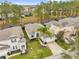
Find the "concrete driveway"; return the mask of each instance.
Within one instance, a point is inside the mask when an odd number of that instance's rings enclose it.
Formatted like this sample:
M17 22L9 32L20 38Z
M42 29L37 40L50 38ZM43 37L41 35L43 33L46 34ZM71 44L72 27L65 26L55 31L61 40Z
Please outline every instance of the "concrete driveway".
M58 55L52 56L54 55L44 58L45 59L62 59L62 55L60 54Z
M48 43L47 45L50 49L53 54L54 55L58 55L62 53L63 53L64 49L63 49L55 42L50 42L52 43Z

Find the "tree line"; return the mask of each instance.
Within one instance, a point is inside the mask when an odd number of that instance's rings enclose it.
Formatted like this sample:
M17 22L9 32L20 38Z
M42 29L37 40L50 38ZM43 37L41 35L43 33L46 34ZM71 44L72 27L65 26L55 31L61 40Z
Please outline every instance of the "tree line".
M58 1L54 1L52 2L51 0L46 3L42 2L38 5L36 7L34 13L35 16L38 17L39 20L41 21L46 19L50 19L57 20L67 17L74 17L79 16L79 1L77 0L72 0L64 2L63 1L57 2Z
M8 22L10 20L14 22L17 20L20 20L21 18L22 13L23 9L24 8L20 5L12 4L12 3L5 0L6 1L0 2L0 19L3 20L7 21Z

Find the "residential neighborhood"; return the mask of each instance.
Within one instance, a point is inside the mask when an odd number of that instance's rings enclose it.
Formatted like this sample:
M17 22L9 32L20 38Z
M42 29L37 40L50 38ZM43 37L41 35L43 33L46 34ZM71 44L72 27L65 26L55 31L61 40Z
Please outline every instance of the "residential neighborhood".
M77 0L0 0L0 59L79 59L79 1Z
M0 40L1 52L2 52L7 53L3 55L8 55L7 54L9 55L15 52L17 53L18 52L22 53L26 53L27 49L26 45L26 41L23 35L23 33L21 27L18 26L14 27L1 30L0 31ZM5 56L4 56L5 58L4 59L7 57ZM1 54L2 54L3 53L1 53Z

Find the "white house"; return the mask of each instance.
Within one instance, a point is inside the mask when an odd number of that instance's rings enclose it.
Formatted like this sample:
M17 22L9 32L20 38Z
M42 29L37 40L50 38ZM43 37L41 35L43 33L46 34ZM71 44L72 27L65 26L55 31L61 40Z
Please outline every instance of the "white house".
M49 37L46 33L45 35L41 35L41 40L44 42L42 43L47 43L54 42L56 40L55 31L53 30L52 32L50 29L50 25L48 30L51 34L51 37ZM56 30L55 26L54 29Z
M47 43L53 42L57 39L56 38L53 34L51 37L47 36L41 36L41 40L44 41L42 42L46 44Z
M56 37L54 36L51 37L51 38L47 36L41 34L38 30L40 27L43 27L43 25L38 23L32 23L34 24L29 24L25 25L25 31L26 31L29 38L30 39L34 39L40 37L43 43L47 43L55 41Z
M26 24L25 27L25 31L26 31L29 38L29 39L33 39L37 38L40 34L39 35L38 29L40 26L44 26L38 23L33 23L35 24Z
M8 59L7 53L10 46L2 44L0 44L0 59Z
M22 30L20 26L16 26L16 27L7 28L7 29L0 30L0 44L2 44L10 46L7 53L11 54L12 53L15 51L18 51L22 53L25 53L27 48L26 47L26 41L23 34ZM0 51L0 53L1 53L1 52Z

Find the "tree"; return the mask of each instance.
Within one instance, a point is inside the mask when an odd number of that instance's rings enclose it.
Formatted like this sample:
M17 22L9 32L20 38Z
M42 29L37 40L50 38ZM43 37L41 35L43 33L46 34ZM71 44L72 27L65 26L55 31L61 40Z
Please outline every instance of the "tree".
M63 2L63 1L60 1L61 2L53 1L53 2L49 1L47 3L41 3L40 5L35 8L38 9L41 12L39 14L41 14L41 16L39 16L40 19L44 19L45 20L45 19L59 19L59 18L69 17L72 16L73 17L73 16L79 16L79 1L78 0L70 0L71 1ZM44 11L44 13L42 11ZM35 12L38 13L38 12ZM39 7L39 6L41 6ZM41 8L40 8L41 7ZM35 10L36 11L36 10ZM46 18L47 17L47 18Z
M46 35L50 37L52 36L52 34L49 30L49 28L45 25L41 27L37 30L43 35Z
M16 20L23 20L21 18L21 17L23 9L23 7L19 5L13 4L11 8L13 15L12 20L15 21L16 24ZM19 21L21 22L23 21Z
M57 39L63 40L64 31L61 31L56 35Z
M10 7L10 2L9 2L5 0L5 1L1 3L1 8L0 6L1 10L1 17L5 19L6 19L6 22L9 18L9 16L8 16L10 13L11 12Z
M16 23L17 19L18 20L21 20L21 16L23 11L23 7L20 5L13 4L9 2L6 0L2 2L1 3L0 8L1 18L2 18L7 21L11 21L13 22L11 23ZM10 22L6 22L8 23ZM22 21L20 21L20 22L21 22Z

